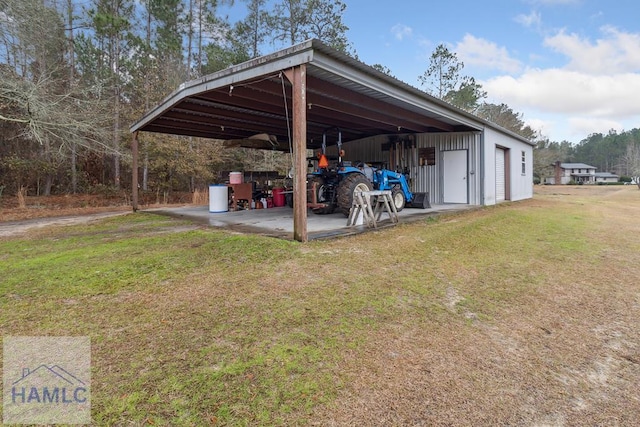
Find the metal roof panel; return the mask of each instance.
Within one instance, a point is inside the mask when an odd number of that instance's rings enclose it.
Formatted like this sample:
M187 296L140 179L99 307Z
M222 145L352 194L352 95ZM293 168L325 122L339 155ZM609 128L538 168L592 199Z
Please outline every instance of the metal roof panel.
M131 132L142 131L189 134L189 126L193 127L193 135L222 139L247 137L260 131L272 134L280 140L289 139L287 122L291 120L291 86L283 74L287 70L302 64L307 64L307 99L309 103L307 114L309 148L318 145L324 129L335 126L341 127L345 141L382 134L475 131L489 126L533 145L530 141L453 106L325 45L317 40L309 40L292 47L242 63L182 84L161 102L130 127Z

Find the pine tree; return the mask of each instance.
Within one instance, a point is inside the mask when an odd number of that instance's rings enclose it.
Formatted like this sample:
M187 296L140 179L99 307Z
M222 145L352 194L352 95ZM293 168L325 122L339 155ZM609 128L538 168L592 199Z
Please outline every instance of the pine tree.
M134 18L134 5L133 0L95 0L94 7L89 13L91 19L94 36L97 57L93 58L97 61L96 68L99 86L110 92L112 105L112 122L113 132L112 136L113 184L118 189L121 183L122 119L122 107L125 79L129 76L128 63L128 55L134 39L132 31Z

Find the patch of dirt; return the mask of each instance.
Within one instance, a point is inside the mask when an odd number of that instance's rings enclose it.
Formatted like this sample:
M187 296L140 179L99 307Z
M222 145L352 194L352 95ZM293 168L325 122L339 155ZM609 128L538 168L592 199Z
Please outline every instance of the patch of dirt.
M73 195L27 196L23 207L19 206L17 197L3 196L0 200L0 237L4 237L22 233L35 228L41 228L52 225L69 225L87 223L94 220L111 216L122 215L132 212L131 204L124 195L116 197L111 196L84 194ZM140 208L156 207L177 206L192 202L192 193L175 193L163 204L154 204L151 196L141 197Z
M93 195L65 195L61 196L53 196L27 197L24 206L20 207L16 197L11 197L3 196L0 200L0 222L13 221L19 221L36 218L42 218L60 216L79 215L118 210L122 211L131 209L131 207L122 200Z
M80 194L73 195L69 194L45 196L27 196L22 207L19 204L18 198L14 196L3 195L0 199L0 222L59 216L80 215L111 211L124 211L131 210L130 196L124 192L118 195ZM149 194L140 194L139 203L141 208L180 205L193 202L194 194L190 193L174 192L165 198L161 195Z
M130 210L121 212L119 211L97 212L92 213L84 212L75 215L55 217L41 217L18 221L0 222L0 237L7 237L12 236L26 232L30 230L52 226L86 224L95 220L112 216L129 214Z

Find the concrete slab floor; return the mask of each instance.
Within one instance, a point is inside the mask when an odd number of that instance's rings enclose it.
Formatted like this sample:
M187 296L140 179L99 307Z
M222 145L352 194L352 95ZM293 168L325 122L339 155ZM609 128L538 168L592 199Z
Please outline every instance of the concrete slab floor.
M142 209L142 211L185 219L215 227L227 229L237 232L258 234L287 239L293 239L293 210L288 207L234 211L219 213L209 213L209 206L195 205L188 205L180 207ZM309 240L328 238L350 235L375 230L364 225L347 227L347 217L340 213L336 213L328 215L317 215L309 210L307 217L307 228ZM405 223L448 212L473 209L479 207L462 204L449 204L447 205L435 205L428 209L405 208L399 214L399 223ZM396 225L391 222L387 213L383 213L377 229Z

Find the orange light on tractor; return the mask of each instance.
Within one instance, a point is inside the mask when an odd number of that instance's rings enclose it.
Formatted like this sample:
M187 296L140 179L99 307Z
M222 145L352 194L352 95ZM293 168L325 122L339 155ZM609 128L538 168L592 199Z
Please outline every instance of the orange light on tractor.
M329 164L327 159L325 155L323 153L320 157L318 165L319 168L328 168Z

